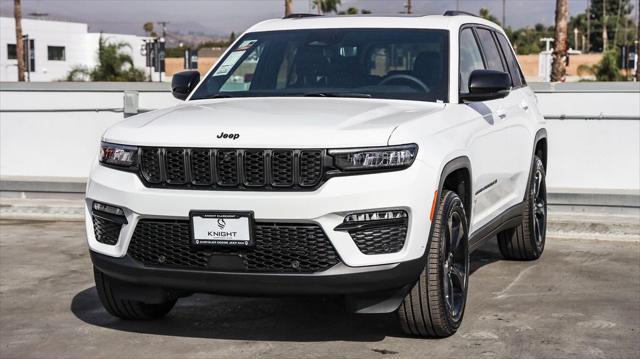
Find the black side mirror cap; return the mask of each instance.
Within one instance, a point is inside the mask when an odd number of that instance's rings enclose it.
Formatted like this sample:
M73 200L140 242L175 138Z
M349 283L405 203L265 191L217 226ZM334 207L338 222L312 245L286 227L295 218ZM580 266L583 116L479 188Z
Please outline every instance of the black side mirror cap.
M177 73L173 75L171 87L172 87L172 93L174 97L181 100L185 100L197 85L200 81L200 72L191 70Z
M471 74L469 80L469 93L460 93L460 101L484 101L498 99L506 97L510 93L512 86L512 82L509 74L505 72L492 70L474 70Z

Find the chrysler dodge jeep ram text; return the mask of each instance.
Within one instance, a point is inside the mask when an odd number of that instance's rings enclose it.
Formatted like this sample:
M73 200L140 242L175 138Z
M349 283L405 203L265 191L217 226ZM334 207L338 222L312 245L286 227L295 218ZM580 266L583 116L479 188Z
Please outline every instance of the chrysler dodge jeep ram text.
M495 235L505 259L537 260L545 246L547 141L544 121L503 30L487 20L451 11L442 16L402 17L316 17L300 15L258 23L243 34L201 80L198 72L188 71L173 75L172 94L185 102L176 106L131 117L108 129L103 135L100 154L92 170L86 193L86 228L99 298L109 314L125 319L154 319L168 314L178 299L197 292L233 295L342 295L351 310L360 313L397 313L401 327L407 334L435 337L451 336L461 324L467 296L470 252Z

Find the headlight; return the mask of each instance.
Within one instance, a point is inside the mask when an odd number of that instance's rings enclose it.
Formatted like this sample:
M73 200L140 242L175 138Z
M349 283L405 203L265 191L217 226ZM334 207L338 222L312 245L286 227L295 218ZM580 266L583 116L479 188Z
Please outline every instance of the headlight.
M417 156L418 148L417 144L407 144L409 145L391 146L375 148L341 149L329 150L329 155L333 156L335 166L341 170L345 171L370 170L398 169L410 167Z
M138 148L133 146L120 145L102 142L100 150L100 163L122 167L134 167L137 163L137 158Z

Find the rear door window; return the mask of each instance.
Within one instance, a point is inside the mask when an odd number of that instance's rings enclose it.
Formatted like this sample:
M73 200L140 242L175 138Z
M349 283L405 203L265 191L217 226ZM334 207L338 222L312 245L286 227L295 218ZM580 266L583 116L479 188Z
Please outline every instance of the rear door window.
M500 52L492 34L492 31L482 28L478 28L477 32L482 48L487 66L488 69L493 70L502 71L507 72L503 64L501 52Z

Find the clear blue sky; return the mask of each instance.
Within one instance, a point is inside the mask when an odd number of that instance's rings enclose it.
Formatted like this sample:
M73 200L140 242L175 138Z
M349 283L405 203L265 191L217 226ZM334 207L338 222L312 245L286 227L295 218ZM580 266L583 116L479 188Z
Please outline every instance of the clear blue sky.
M25 17L32 13L48 13L50 18L61 20L88 22L91 31L142 34L142 24L147 21L169 21L168 30L184 32L199 31L209 34L227 34L232 31L241 32L253 23L265 19L283 16L284 0L23 0L23 13ZM506 10L507 25L518 27L538 23L551 24L554 18L555 0L506 0ZM458 3L461 10L477 13L481 7L487 7L497 18L502 19L502 0L414 0L414 13L421 14L441 13L446 9L455 9ZM342 8L355 7L368 9L378 14L391 14L403 11L406 0L343 0ZM583 12L589 0L569 0L570 14ZM13 16L13 0L0 0L0 16ZM294 12L309 12L310 0L294 0ZM637 4L637 0L632 1Z

